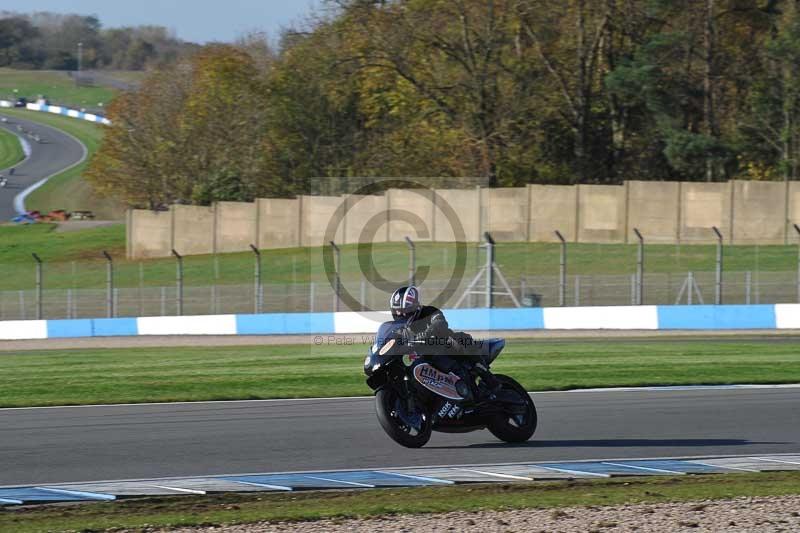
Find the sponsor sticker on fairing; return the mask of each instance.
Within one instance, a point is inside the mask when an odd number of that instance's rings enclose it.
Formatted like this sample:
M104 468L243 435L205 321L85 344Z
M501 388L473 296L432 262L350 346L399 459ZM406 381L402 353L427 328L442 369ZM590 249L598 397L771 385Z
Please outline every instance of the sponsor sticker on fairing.
M457 400L462 400L465 398L459 394L456 385L459 377L452 373L446 374L427 363L423 363L414 368L414 375L418 382L433 392L448 399Z

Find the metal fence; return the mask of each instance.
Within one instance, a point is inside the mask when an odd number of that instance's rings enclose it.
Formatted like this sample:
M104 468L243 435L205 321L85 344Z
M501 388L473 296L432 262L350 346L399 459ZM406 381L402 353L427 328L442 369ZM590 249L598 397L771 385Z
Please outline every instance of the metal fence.
M182 295L175 284L152 287L121 287L112 289L113 315L121 317L221 314L264 312L326 312L335 310L337 300L333 286L327 282L263 284L257 292L254 284L218 284L183 287ZM797 272L724 272L722 287L722 302L728 304L798 303ZM715 302L716 272L644 274L642 304L707 304ZM566 277L566 306L600 306L635 305L637 297L637 279L635 274L625 275L575 275ZM109 316L108 289L45 289L41 291L41 319L91 318ZM559 306L560 278L555 276L528 276L508 282L517 300L524 306ZM350 306L344 298L339 303L339 311L386 310L388 303L389 291L364 281L342 281L341 287L358 303ZM39 302L36 289L0 291L0 320L33 319L38 317ZM425 280L420 284L426 302L434 302L445 307L453 307L466 288L471 278L464 278L454 290L446 291L448 280ZM470 294L462 303L461 307L484 307L484 298L479 294ZM497 295L494 299L495 307L511 307L515 304L509 296Z
M567 242L556 232L561 242L556 249L531 251L516 243L496 244L488 233L480 246L436 243L416 246L409 238L401 248L382 249L375 256L372 249L342 249L330 242L327 259L320 249L296 249L292 251L260 251L252 246L252 253L183 257L173 250L173 259L144 262L119 262L103 251L103 259L49 263L33 252L27 264L0 265L0 320L231 314L271 312L317 312L386 310L388 297L397 286L413 279L421 286L425 302L442 307L512 307L599 306L663 304L767 304L800 302L800 257L794 247L752 249L753 269L723 270L722 236L714 247L675 248L673 257L694 261L693 271L667 271L661 259L660 272L646 272L642 237L634 255L621 256L632 249L615 248L576 255L576 270L588 270L580 261L597 260L601 253L623 260L602 266L611 270L628 270L626 274L571 274ZM770 270L761 269L762 254L769 265ZM738 265L742 265L741 253L750 252L740 247Z

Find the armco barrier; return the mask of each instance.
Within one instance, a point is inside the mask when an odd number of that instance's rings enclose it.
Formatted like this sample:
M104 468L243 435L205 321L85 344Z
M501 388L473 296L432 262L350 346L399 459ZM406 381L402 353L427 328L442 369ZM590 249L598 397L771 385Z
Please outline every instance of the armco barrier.
M446 314L451 327L456 330L476 331L509 330L730 330L743 329L800 329L800 304L778 304L774 305L621 306L613 307L535 308L505 309L447 309ZM149 335L281 335L374 333L381 322L389 319L389 312L374 312L368 313L343 312L339 313L283 313L248 315L216 315L103 319L0 321L0 340Z

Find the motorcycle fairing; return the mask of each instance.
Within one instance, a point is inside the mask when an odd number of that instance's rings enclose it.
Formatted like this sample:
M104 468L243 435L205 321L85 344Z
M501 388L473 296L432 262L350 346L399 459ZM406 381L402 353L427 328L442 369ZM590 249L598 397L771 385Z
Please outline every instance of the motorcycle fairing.
M413 373L416 380L422 385L434 393L447 399L460 401L466 398L459 394L456 385L460 378L452 372L447 374L440 371L428 363L421 363L414 367Z

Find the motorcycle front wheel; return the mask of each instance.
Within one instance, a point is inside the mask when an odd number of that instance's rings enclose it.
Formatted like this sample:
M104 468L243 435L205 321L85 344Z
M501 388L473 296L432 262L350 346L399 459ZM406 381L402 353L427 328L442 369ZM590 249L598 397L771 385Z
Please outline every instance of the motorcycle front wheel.
M393 440L405 447L412 448L418 448L423 446L430 440L432 429L432 419L425 413L408 413L405 407L405 403L393 389L388 387L378 390L375 397L376 414L382 428ZM410 420L416 418L415 423Z
M538 419L534 403L527 391L515 380L508 376L497 374L496 379L501 383L503 391L517 396L525 405L525 413L495 415L487 425L488 430L499 439L509 443L520 443L529 440L533 435L537 427Z

